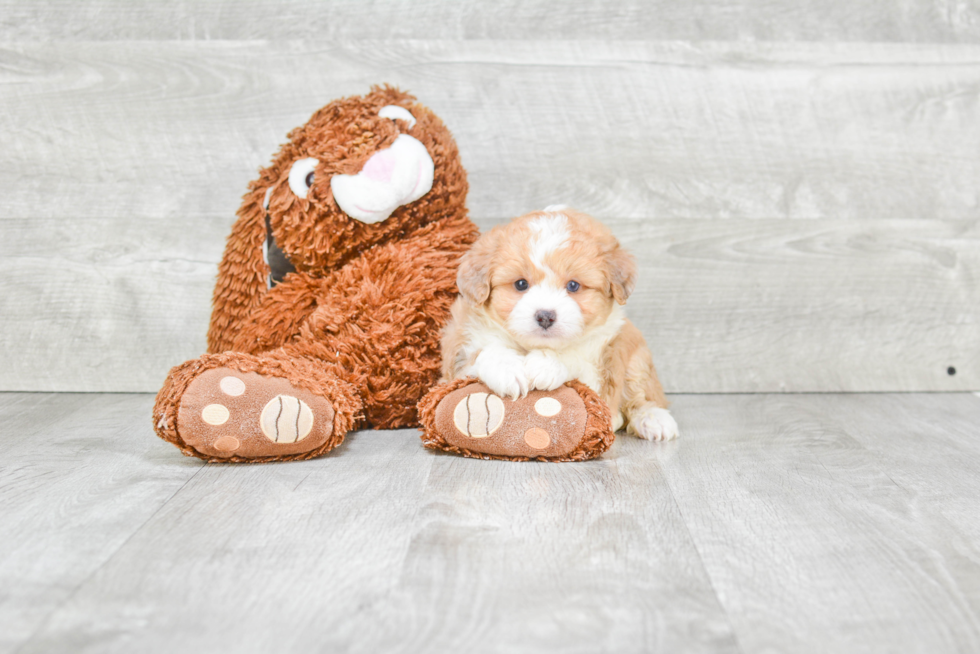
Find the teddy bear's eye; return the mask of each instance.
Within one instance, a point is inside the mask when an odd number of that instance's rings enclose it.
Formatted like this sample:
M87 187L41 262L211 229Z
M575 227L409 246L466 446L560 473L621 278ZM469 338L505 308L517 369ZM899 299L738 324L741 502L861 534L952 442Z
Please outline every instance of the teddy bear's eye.
M289 175L289 184L290 188L295 195L301 198L306 198L309 189L312 185L314 178L314 171L319 162L313 158L304 158L295 162L292 166Z
M415 125L416 120L410 112L404 108L396 105L389 105L382 108L379 112L379 116L393 120L401 119L407 122L410 130Z

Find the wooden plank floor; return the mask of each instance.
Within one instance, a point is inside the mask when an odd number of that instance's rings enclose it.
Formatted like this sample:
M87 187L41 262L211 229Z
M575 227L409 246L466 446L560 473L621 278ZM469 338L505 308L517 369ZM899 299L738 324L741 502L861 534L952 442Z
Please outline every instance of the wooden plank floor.
M354 433L340 449L317 461L274 465L230 466L201 464L152 436L149 395L4 393L0 406L0 652L250 652L618 652L976 652L980 644L980 398L972 394L780 395L684 395L673 398L682 439L658 445L622 436L603 459L578 465L473 461L424 451L414 430Z

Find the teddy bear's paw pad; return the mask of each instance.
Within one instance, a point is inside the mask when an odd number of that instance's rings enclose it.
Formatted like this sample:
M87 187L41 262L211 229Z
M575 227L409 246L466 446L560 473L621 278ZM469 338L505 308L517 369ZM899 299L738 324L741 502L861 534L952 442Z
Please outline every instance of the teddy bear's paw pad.
M586 432L587 412L583 399L572 389L565 386L553 391L531 391L526 397L514 400L500 398L481 383L474 383L458 389L443 398L436 409L435 422L437 430L449 444L476 453L513 457L561 457L568 454L581 444Z
M260 416L260 426L262 431L269 440L278 443L291 443L300 441L307 437L311 431L314 423L314 417L311 409L305 402L293 396L280 394L267 403Z
M490 393L478 392L466 395L456 406L453 413L453 421L456 428L459 432L471 438L486 438L498 430L502 423L505 413L503 401L497 396Z
M305 453L322 446L333 433L334 410L329 401L306 390L295 387L285 379L265 376L253 372L243 373L227 368L216 368L204 372L192 381L182 397L178 411L178 433L185 443L206 456L225 458L233 456L245 459Z

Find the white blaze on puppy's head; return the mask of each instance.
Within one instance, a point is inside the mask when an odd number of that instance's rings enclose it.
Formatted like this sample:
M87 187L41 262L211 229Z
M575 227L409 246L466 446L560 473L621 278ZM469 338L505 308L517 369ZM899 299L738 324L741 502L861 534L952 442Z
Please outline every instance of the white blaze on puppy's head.
M567 245L569 237L568 226L568 219L564 214L547 212L529 221L528 225L534 235L530 244L530 255L535 266L542 270L547 271L546 257Z
M520 340L542 346L576 338L581 334L583 326L582 313L577 303L570 297L566 288L567 284L550 265L555 254L569 246L568 218L564 214L547 212L530 220L527 225L533 235L528 244L528 256L534 269L524 278L528 285L522 296L514 305L507 319L507 327Z

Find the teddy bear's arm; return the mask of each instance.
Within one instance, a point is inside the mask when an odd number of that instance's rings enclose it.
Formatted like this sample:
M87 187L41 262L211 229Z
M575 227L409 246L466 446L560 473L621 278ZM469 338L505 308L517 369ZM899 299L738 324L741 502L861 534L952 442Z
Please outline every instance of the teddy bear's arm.
M284 280L266 292L259 305L247 318L242 321L231 343L230 349L254 354L279 347L299 333L301 327L316 309L327 280L323 278L317 278L305 273L289 273Z
M356 341L356 335L369 333L379 325L392 323L394 315L402 317L395 323L411 330L434 329L437 333L447 321L449 307L455 295L455 278L458 259L476 236L471 223L461 221L457 224L434 226L411 238L372 248L338 270L321 277L305 273L291 273L280 283L265 293L260 303L239 326L229 349L253 353L267 351L294 341L300 349L305 349L304 342L331 342L342 332L350 332Z
M353 339L358 334L370 334L380 325L398 325L399 333L409 334L422 330L434 330L437 341L439 331L447 322L450 306L455 296L455 281L457 264L467 242L435 241L430 237L410 239L375 248L323 280L316 308L300 331L306 333L306 337L319 341L330 340L336 335L346 334Z
M222 259L219 265L217 283L214 290L212 304L213 308L208 333L208 352L216 353L234 349L233 344L239 326L261 302L266 292L269 268L263 258L263 244L266 238L265 213L262 205L264 192L258 184L253 183L238 212L238 217L229 236Z

